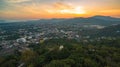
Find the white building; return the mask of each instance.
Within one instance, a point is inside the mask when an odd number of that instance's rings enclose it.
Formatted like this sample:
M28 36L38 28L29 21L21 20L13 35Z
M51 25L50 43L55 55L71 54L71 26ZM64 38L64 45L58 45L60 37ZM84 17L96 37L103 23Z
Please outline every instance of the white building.
M59 50L62 50L64 47L62 44L59 48Z
M16 42L19 42L22 43L20 42L25 43L27 40L24 38L20 38L16 40L18 41Z

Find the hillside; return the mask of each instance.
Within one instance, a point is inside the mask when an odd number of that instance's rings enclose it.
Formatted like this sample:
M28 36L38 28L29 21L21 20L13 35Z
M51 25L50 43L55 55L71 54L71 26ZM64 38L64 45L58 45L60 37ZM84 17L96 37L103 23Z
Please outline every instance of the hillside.
M119 47L120 49L119 43L120 45L119 39L117 40L112 41L112 44L115 44L113 45L109 45L111 41L109 40L104 40L104 43L103 40L101 44L101 42L96 42L90 43L86 45L84 45L81 43L74 40L59 39L57 40L52 39L52 40L45 41L44 43L40 44L31 44L29 47L29 49L25 49L25 50L20 52L17 50L16 49L15 54L7 56L1 57L0 58L0 67L14 67L18 66L27 67L31 66L34 67L74 67L106 67L106 66L113 67L118 67L120 66L119 61L120 63L120 52L118 51L120 51ZM95 45L92 45L90 44L94 44ZM61 47L62 45L62 49Z

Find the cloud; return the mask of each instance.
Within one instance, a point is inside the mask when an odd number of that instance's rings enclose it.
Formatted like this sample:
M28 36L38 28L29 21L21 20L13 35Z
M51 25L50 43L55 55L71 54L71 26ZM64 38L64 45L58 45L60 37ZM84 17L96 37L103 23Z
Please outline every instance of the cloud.
M31 1L32 0L5 0L6 2L11 3L19 3Z
M49 13L56 14L54 13L61 14L84 14L85 12L83 8L84 7L79 6L75 6L69 3L66 3L62 1L64 0L56 2L51 5L48 5L52 7L47 9L47 10Z
M117 10L119 8L118 6L114 1L114 0L104 0L106 1L100 0L101 1L95 0L0 0L0 18L28 18L41 18L45 17L43 18L50 17L68 17L79 16L87 14L91 15L94 14L103 14L110 15L117 14L115 15L119 14L120 11ZM116 9L116 10L113 10L113 8ZM109 1L109 3L107 2ZM115 0L116 1L118 0ZM104 2L106 3L103 3ZM102 7L104 8L101 8Z
M68 14L74 14L72 15L77 14L83 14L84 12L82 8L78 6L73 6L72 4L61 1L54 2L47 4L43 4L36 2L38 3L34 2L28 3L24 3L22 2L27 2L31 0L20 0L22 1L14 0L9 0L10 6L9 4L9 9L8 9L4 11L4 10L0 12L2 14L1 17L6 18L15 18L13 19L20 18L35 18L46 17L50 17L54 15L56 17L58 17L58 15L61 16L61 14L68 15L66 14L70 15ZM14 4L11 3L16 3Z
M71 5L60 2L57 2L52 5L54 8L64 9L68 8L72 9L72 6Z

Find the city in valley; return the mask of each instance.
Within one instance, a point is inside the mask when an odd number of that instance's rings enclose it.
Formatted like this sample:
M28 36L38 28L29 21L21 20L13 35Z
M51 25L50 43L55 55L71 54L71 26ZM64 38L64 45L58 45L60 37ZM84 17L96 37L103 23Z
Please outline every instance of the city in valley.
M0 55L9 54L13 53L15 49L21 51L25 49L29 49L28 46L32 44L40 44L44 42L45 41L52 39L73 39L78 41L79 42L83 42L87 43L91 42L105 40L103 39L114 40L119 39L120 35L120 26L119 24L120 20L114 20L117 18L113 18L113 20L109 17L111 20L106 19L106 20L100 18L103 17L104 19L104 16L94 16L95 17L85 18L80 18L62 19L50 19L34 20L21 22L7 23L1 23L0 26L0 45ZM96 20L100 20L104 21L101 23L97 23L100 22ZM115 30L111 30L112 27ZM88 21L88 20L92 20L93 21ZM108 22L106 25L107 20ZM106 32L103 32L104 31Z

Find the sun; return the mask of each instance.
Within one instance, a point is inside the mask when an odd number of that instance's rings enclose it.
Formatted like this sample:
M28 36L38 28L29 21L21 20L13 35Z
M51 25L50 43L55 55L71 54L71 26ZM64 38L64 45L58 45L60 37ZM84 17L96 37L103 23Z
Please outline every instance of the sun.
M82 7L75 7L71 9L62 9L58 11L62 14L85 14L86 13L85 9L84 11Z

